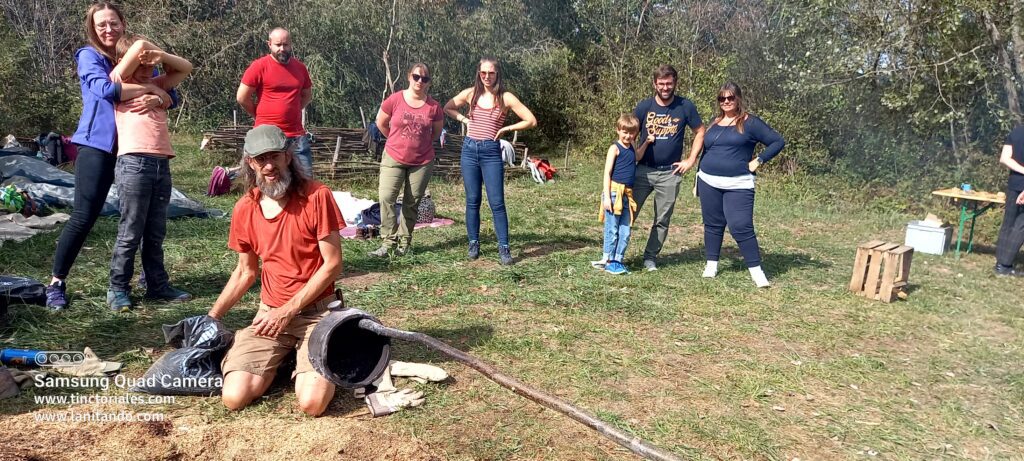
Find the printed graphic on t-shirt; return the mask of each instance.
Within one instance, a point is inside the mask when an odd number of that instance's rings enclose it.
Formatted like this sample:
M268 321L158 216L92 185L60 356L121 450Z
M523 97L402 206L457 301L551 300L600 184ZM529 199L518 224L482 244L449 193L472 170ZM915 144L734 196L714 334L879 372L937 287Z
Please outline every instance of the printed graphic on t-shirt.
M654 112L648 112L646 118L645 125L647 128L648 134L656 139L668 139L678 134L681 127L681 118L675 117L668 113L662 114Z
M410 112L403 112L402 117L402 125L403 125L400 136L407 139L418 139L425 130L428 123L425 117L419 114L415 114Z

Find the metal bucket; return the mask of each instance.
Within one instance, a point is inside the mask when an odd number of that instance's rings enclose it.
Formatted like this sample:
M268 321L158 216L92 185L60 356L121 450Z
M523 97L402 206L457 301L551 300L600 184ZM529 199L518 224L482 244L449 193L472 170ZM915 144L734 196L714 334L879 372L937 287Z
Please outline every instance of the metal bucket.
M314 369L337 386L348 389L365 387L380 377L388 365L390 358L390 338L358 327L360 320L367 319L380 325L379 320L364 311L354 308L340 308L340 301L337 307L332 304L330 313L318 322L309 339L309 359Z

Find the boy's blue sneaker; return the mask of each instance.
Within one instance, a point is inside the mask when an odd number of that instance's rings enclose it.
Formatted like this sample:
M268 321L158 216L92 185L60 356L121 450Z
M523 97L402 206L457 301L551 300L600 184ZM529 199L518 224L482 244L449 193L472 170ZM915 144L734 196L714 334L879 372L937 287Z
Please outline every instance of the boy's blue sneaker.
M609 273L615 275L627 274L629 272L621 262L617 261L612 261L607 263L604 270Z
M131 301L127 291L120 291L108 290L106 298L107 304L112 311L117 312L128 312L131 307Z

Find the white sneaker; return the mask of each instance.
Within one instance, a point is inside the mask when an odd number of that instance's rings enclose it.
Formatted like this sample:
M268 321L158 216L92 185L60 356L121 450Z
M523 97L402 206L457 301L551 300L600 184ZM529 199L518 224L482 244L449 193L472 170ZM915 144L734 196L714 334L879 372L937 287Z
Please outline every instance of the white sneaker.
M770 284L765 275L760 265L748 269L753 280L755 284L758 288L766 288L770 286Z
M658 269L655 261L651 259L648 259L643 261L643 265L646 271L650 272L651 271L657 271Z
M603 258L600 260L594 261L590 261L591 266L596 269L601 270L603 270L608 262L608 258Z
M718 261L707 261L702 276L704 278L713 278L717 276Z

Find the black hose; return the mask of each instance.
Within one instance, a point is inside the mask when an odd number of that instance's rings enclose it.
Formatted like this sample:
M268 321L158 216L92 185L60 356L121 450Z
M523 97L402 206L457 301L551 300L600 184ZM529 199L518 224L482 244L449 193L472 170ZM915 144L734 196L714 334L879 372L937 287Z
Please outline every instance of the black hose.
M494 382L544 406L559 412L591 428L643 458L654 461L682 461L678 457L637 437L631 436L611 426L585 411L569 403L531 387L499 371L492 366L470 355L426 334L401 330L387 327L370 319L361 319L358 327L383 336L421 344L444 354L478 371Z

